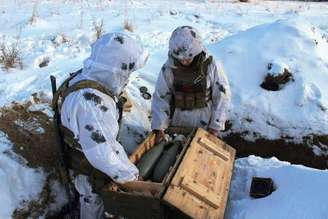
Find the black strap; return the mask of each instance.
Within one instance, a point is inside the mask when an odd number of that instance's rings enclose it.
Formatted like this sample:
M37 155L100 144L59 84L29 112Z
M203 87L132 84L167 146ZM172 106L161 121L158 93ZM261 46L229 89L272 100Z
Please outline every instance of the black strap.
M52 107L54 110L58 110L58 103L59 99L62 95L64 90L66 90L69 86L69 82L76 76L82 72L82 69L79 70L75 72L69 74L71 75L60 85L60 86L55 92L53 95L52 103Z

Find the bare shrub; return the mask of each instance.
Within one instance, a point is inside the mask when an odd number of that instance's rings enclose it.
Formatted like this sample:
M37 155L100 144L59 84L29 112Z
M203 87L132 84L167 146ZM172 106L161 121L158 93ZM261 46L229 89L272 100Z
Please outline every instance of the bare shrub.
M79 25L81 29L83 27L84 19L84 11L82 11L84 10L80 11L80 23L79 21L80 24Z
M131 16L131 12L133 12L132 9L129 9L128 2L129 1L125 1L124 8L124 19L123 28L128 31L133 32L134 32L134 27L132 23L130 18Z
M71 41L69 37L66 35L62 33L63 34L60 34L62 41L63 44L68 43Z
M71 44L71 40L72 41L67 35L63 33L59 33L59 34L52 37L51 42L56 46L54 47L59 47L61 45L66 43Z
M21 70L23 66L21 56L21 52L18 47L18 39L16 43L9 44L9 45L3 40L0 44L0 63L6 71L7 69L19 67Z
M126 19L124 22L124 26L123 26L125 30L132 32L134 32L134 28L132 22L130 22L130 21Z
M34 5L33 6L32 14L28 22L28 23L32 25L32 24L36 23L37 17L37 11L38 1L35 1Z
M95 32L96 39L99 39L104 33L104 24L102 18L99 22L93 21L93 28Z

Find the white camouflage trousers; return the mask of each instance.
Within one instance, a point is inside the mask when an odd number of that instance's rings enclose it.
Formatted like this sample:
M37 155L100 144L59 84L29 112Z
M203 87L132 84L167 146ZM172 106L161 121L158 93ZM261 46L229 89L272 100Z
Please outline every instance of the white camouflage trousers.
M74 178L74 184L76 189L80 195L79 199L80 203L80 219L101 219L103 218L104 208L103 202L100 196L92 191L92 187L88 180L88 176L84 175L79 175Z

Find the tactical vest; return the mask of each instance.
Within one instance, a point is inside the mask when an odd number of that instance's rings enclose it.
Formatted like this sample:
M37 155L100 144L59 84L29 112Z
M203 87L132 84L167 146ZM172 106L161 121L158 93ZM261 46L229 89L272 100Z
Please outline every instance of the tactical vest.
M211 56L205 60L205 53L201 53L197 58L196 56L190 66L185 67L178 63L176 63L177 68L173 69L172 70L174 78L173 82L173 86L174 90L172 103L174 108L178 108L182 110L190 110L202 108L206 107L208 102L211 100L211 88L207 89L207 73L208 67L212 62L212 56Z
M70 130L62 125L59 120L59 125L58 127L62 137L65 144L65 149L68 162L69 168L74 170L74 174L81 174L89 176L90 182L93 186L93 189L97 192L106 184L110 181L110 178L106 175L92 166L86 158L83 152L82 153L82 148L77 139L74 138L74 133ZM118 100L116 105L119 111L119 123L120 123L122 116L124 102L124 98L117 97L109 90L99 83L95 81L89 80L82 80L70 86L69 87L69 82L76 76L82 72L82 68L81 70L71 74L61 85L56 92L53 98L52 102L52 106L53 110L58 112L58 119L60 120L61 114L60 114L62 105L65 99L70 93L86 88L91 88L99 91L111 97L116 101Z

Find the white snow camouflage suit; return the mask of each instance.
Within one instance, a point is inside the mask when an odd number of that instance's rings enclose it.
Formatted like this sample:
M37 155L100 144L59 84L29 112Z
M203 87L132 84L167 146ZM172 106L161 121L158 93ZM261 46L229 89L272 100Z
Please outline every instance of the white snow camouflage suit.
M97 90L90 88L85 88L69 94L65 99L61 109L61 121L64 126L72 131L82 148L84 154L91 165L104 173L117 182L122 183L138 179L138 170L129 160L121 144L116 140L119 129L118 119L119 115L116 105L117 100ZM70 85L82 80L93 80L101 84L118 96L128 82L129 75L134 71L142 67L146 63L147 55L137 40L130 36L120 33L112 33L103 36L95 42L92 46L91 56L85 60L82 73L78 75L70 81ZM103 208L102 200L92 190L91 186L88 181L88 177L83 175L78 175L74 180L75 186L80 194L81 212L81 218L89 219L102 218Z
M176 29L172 34L169 45L169 58L163 66L158 77L152 103L152 119L151 128L154 130L164 130L170 126L191 127L196 127L211 128L216 131L220 131L224 129L228 110L230 102L230 88L221 63L217 65L214 60L209 65L207 71L206 86L207 89L211 89L212 94L209 102L207 102L207 107L190 110L184 110L177 108L175 108L173 115L170 115L171 111L170 106L172 95L175 91L173 86L174 80L173 69L175 69L174 58L180 60L185 58L190 59L203 52L205 52L207 57L209 56L201 40L200 35L197 30L189 26L184 26Z

